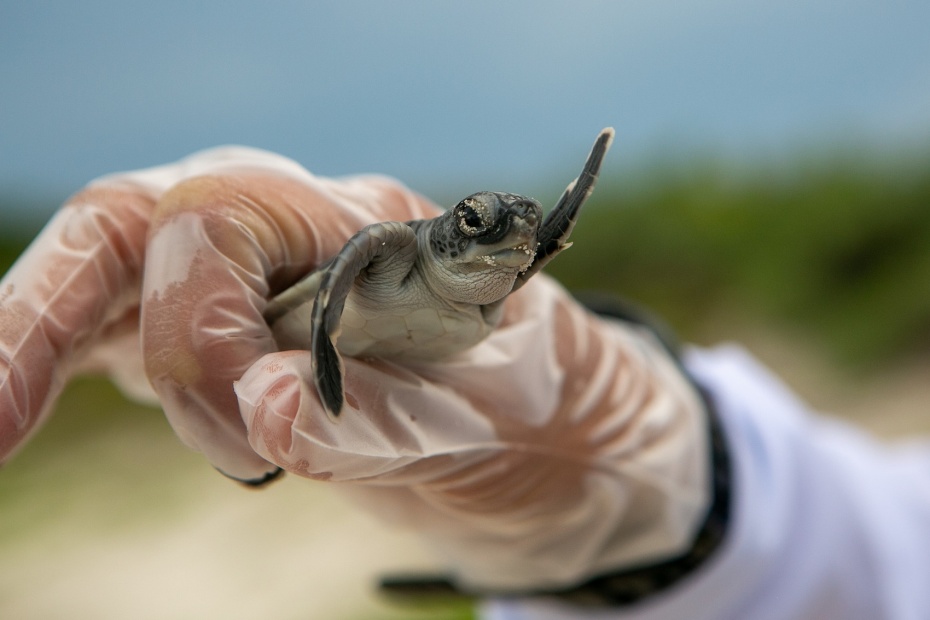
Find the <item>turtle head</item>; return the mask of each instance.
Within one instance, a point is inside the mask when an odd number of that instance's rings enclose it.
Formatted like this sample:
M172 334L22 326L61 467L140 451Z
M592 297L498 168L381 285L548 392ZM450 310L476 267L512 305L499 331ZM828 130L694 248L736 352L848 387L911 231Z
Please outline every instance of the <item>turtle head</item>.
M430 282L441 295L457 302L481 304L493 303L510 293L519 274L529 268L536 254L537 239L542 219L542 207L536 200L515 194L495 192L479 192L465 198L449 211L432 221L428 231L429 245Z

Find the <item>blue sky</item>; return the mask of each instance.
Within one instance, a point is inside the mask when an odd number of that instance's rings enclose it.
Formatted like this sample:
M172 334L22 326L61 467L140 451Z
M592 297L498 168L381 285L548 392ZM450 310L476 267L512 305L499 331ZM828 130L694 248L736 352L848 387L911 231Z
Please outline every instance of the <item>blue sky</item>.
M365 1L319 2L134 2L101 0L32 2L0 1L0 193L38 191L57 200L101 173L162 163L209 146L238 142L290 155L318 174L385 171L440 199L479 189L503 189L539 195L572 176L599 128L613 124L619 133L607 170L682 152L711 152L739 158L765 157L838 140L883 146L916 145L930 141L930 3L821 0L668 2L664 0L464 2Z

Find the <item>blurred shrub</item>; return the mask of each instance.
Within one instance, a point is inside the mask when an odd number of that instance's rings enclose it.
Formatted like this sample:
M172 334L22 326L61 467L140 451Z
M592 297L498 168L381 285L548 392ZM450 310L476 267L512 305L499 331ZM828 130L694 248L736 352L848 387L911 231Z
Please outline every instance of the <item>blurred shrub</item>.
M725 322L737 316L743 324L763 321L789 323L812 334L842 359L855 364L900 354L930 350L930 166L901 165L896 172L879 163L830 161L790 172L737 174L711 165L652 177L645 188L627 193L600 187L572 237L575 243L569 255L553 263L549 271L572 289L603 288L631 297L653 308L688 338L700 337L709 323L725 330Z
M38 232L43 223L37 220L37 214L51 213L56 205L56 200L42 191L30 192L18 189L13 190L0 191L0 275L4 274L8 268Z
M14 260L25 248L28 242L26 239L18 234L10 234L8 231L0 229L0 274L5 273Z

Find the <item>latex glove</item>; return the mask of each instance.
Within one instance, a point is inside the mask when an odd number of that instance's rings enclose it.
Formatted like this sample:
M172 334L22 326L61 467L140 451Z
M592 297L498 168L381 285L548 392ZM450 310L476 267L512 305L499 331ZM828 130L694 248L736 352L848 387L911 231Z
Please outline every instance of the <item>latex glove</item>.
M73 198L2 282L0 306L0 458L6 458L40 422L68 376L90 367L108 371L131 395L144 396L147 377L177 434L227 475L258 481L279 467L307 477L340 482L375 513L417 529L443 552L464 586L498 591L568 586L590 575L661 558L687 548L708 507L709 497L708 448L702 406L692 388L649 333L593 318L547 278L538 275L507 301L502 326L474 349L441 363L401 364L376 360L346 360L347 406L336 424L324 412L309 382L310 362L307 352L278 352L261 315L267 299L321 263L360 227L375 221L432 217L437 211L422 198L386 178L319 179L284 158L244 149L205 152L173 166L104 178Z
M651 334L591 316L551 280L538 276L508 300L502 325L485 341L461 355L443 362L398 364L386 361L345 359L347 406L337 423L328 419L312 387L309 355L303 351L272 354L249 370L236 386L254 449L291 472L322 480L360 482L353 494L375 514L416 530L444 553L464 587L488 591L549 588L571 585L590 575L661 558L686 549L707 507L709 492L705 419L695 393Z
M203 452L216 467L228 475L246 481L261 481L279 470L251 449L232 385L252 363L276 347L261 315L266 299L336 252L353 232L374 221L433 217L434 206L393 181L382 177L361 177L339 181L314 177L291 160L267 152L240 148L223 148L198 153L173 165L103 177L71 198L0 282L0 463L6 460L43 421L68 378L85 371L106 371L130 397L160 403L175 431L186 444Z

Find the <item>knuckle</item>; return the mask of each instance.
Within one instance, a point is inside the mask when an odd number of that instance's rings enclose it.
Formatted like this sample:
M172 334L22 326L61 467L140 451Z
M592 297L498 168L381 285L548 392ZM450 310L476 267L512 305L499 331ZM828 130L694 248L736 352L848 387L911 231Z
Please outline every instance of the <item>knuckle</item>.
M237 201L241 191L230 177L211 175L195 177L183 180L166 191L157 204L153 218L153 225L172 219L180 214L191 213L207 214L226 210Z

